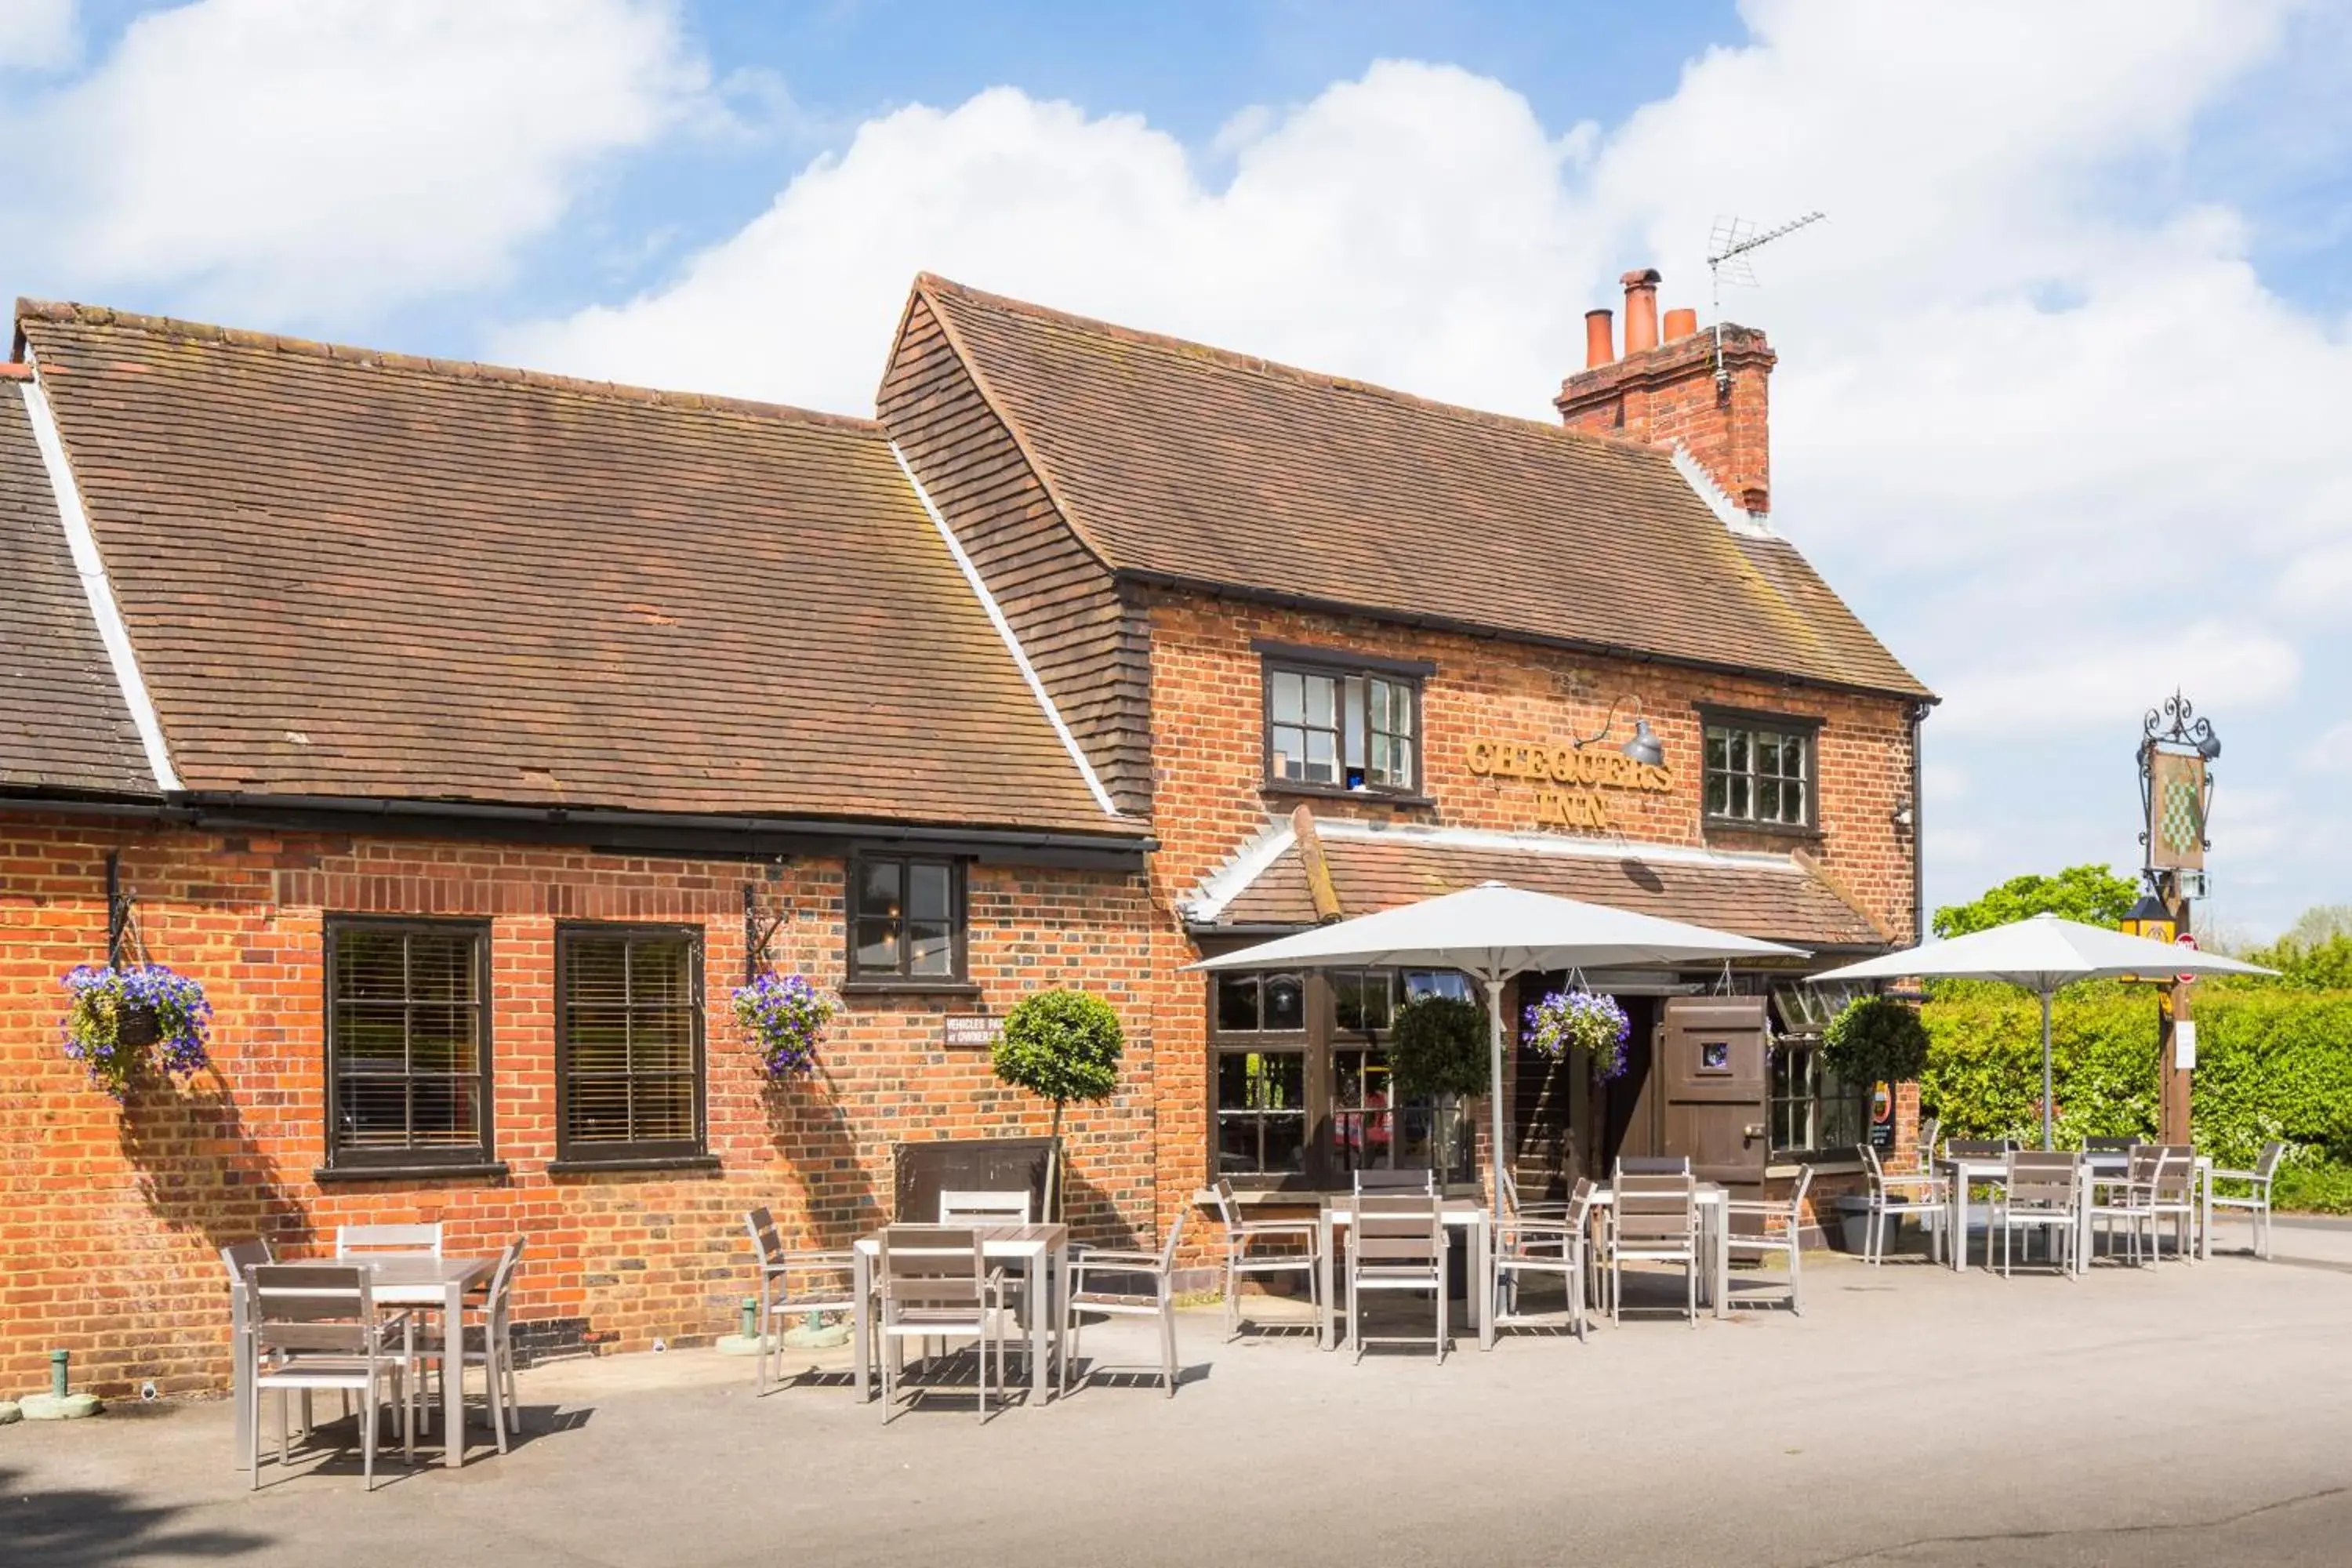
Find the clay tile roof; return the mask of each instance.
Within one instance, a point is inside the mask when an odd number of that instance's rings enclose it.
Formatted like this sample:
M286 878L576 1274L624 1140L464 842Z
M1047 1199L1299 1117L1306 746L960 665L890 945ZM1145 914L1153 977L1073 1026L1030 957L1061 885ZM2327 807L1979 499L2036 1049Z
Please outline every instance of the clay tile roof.
M0 790L65 790L152 796L157 793L70 555L20 386L14 379L0 379Z
M1099 807L872 422L283 339L77 306L19 302L19 331L33 348L176 769L189 790L472 801L1134 834Z
M918 279L999 413L1021 436L1075 529L1113 570L1214 589L1265 593L1558 644L1780 674L1808 682L1921 697L1927 692L1783 542L1750 550L1690 488L1664 449L1469 409L991 296L927 274Z
M1517 847L1473 847L1446 842L1444 831L1394 830L1341 837L1340 824L1320 822L1321 848L1344 915L1351 918L1470 887L1487 880L1807 947L1885 947L1891 939L1823 880L1793 861L1764 857L1715 859L1629 845L1620 852L1580 842L1550 854L1532 837ZM1277 857L1223 909L1216 923L1226 925L1313 925L1318 917L1295 845Z

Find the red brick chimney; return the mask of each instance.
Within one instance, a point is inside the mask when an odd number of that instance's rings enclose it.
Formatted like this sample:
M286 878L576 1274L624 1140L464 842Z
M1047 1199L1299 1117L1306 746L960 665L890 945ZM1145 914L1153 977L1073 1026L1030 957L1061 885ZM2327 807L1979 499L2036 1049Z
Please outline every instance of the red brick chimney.
M1680 446L1708 472L1737 505L1756 515L1769 511L1768 378L1777 360L1761 331L1726 323L1720 328L1720 365L1716 331L1698 329L1696 312L1683 308L1666 311L1664 341L1659 339L1655 292L1660 274L1645 268L1624 275L1626 326L1624 355L1603 363L1596 358L1606 340L1588 331L1588 368L1567 377L1554 404L1568 426L1617 435L1663 447Z

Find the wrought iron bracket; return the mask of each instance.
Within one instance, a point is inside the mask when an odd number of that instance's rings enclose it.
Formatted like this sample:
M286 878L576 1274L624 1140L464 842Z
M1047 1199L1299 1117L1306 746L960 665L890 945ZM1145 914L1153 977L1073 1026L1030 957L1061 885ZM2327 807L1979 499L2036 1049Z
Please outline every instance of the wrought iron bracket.
M109 850L106 858L106 893L108 909L107 968L121 968L126 946L135 949L142 948L136 921L136 900L122 886L119 850Z
M772 917L762 914L756 884L746 880L742 889L745 964L744 984L751 984L767 969L775 933L792 919L788 908Z

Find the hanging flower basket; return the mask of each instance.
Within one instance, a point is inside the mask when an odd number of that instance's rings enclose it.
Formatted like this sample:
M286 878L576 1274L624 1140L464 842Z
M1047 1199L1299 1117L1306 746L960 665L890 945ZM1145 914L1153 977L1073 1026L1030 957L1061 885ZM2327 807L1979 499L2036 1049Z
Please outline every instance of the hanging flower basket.
M1552 993L1525 1010L1525 1043L1558 1061L1572 1052L1584 1054L1591 1062L1596 1079L1612 1079L1622 1074L1627 1065L1625 1047L1630 1037L1630 1019L1615 997L1579 989Z
M210 1067L206 1047L212 1010L200 983L161 964L142 963L116 966L81 965L68 973L62 983L73 999L63 1025L65 1053L86 1067L93 1083L119 1100L126 1100L133 1085L152 1068L182 1081Z
M734 1016L761 1059L765 1072L773 1079L789 1080L809 1076L816 1067L816 1050L825 1026L839 1009L839 1001L801 975L780 976L768 973L731 993Z

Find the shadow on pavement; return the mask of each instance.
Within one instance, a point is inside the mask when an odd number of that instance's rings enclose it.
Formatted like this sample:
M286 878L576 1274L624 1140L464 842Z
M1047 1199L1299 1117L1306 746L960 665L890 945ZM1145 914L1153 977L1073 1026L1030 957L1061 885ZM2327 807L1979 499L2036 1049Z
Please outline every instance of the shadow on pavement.
M7 1561L64 1568L98 1568L101 1565L145 1563L164 1556L229 1559L272 1545L270 1539L256 1532L213 1528L179 1528L177 1521L186 1508L137 1503L126 1493L92 1488L27 1491L23 1471L0 1468L0 1538Z

